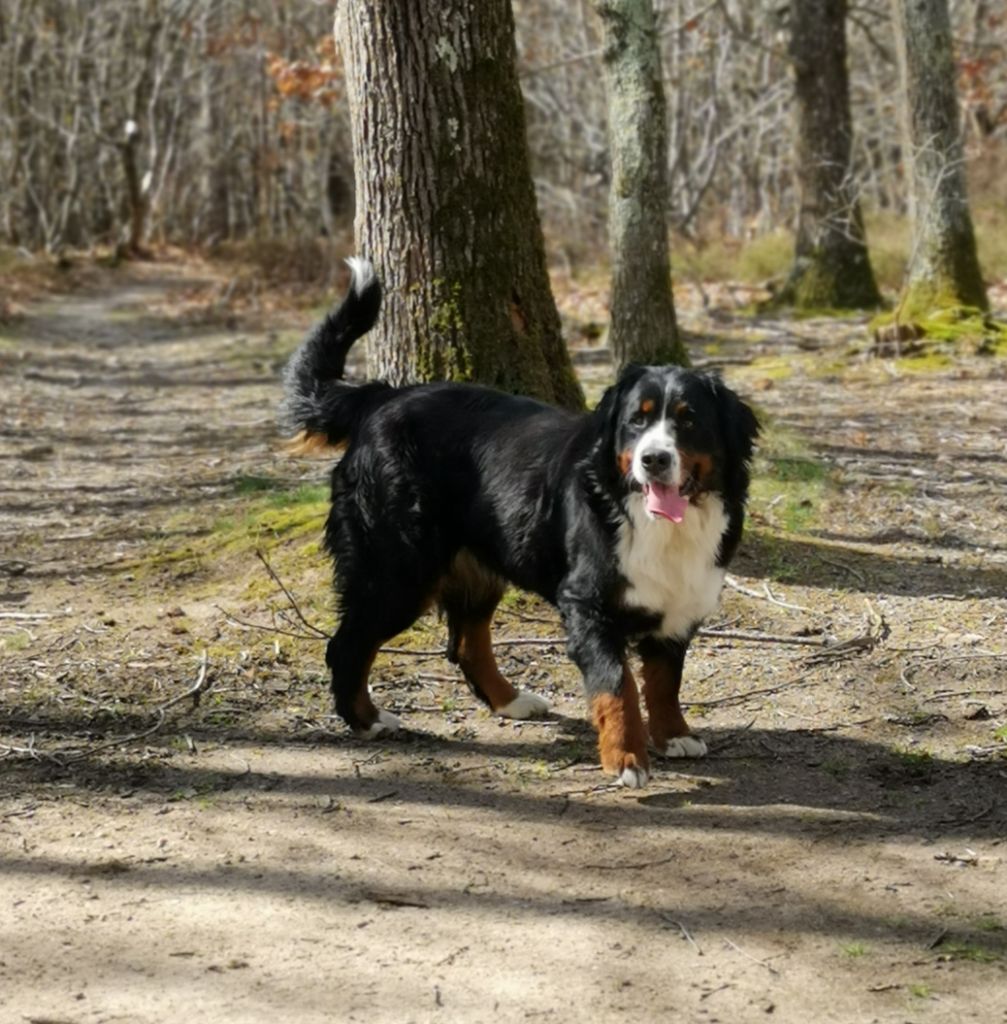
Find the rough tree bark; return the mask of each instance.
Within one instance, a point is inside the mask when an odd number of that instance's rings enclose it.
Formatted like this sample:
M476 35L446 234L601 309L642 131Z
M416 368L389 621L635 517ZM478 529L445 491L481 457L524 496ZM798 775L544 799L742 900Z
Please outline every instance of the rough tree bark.
M898 317L907 321L942 308L960 305L987 310L988 301L977 256L974 232L967 199L956 90L956 71L947 0L892 0L896 27L898 56L905 100L904 123L911 177L910 212L913 228L911 255L906 281L898 308Z
M386 290L382 317L369 338L370 372L396 384L427 380L472 380L580 409L584 402L562 339L558 313L549 287L542 236L528 161L523 103L516 75L512 0L371 0L367 3L343 1L336 11L336 37L344 56L352 129L357 206L356 243L358 252L374 261Z
M595 8L602 22L611 174L609 201L609 238L612 261L611 321L608 338L617 362L688 364L688 357L678 331L672 295L667 221L668 185L667 116L653 0L595 0Z
M846 43L847 0L790 0L790 54L795 78L796 120L796 165L799 209L794 264L777 302L806 309L877 307L881 300L868 255L858 192L851 165L852 135Z

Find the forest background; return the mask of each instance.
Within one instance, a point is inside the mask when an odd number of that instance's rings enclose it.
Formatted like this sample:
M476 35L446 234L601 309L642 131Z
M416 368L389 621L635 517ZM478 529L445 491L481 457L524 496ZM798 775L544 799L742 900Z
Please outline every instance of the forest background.
M16 250L55 253L121 244L137 216L144 245L174 245L244 260L300 286L332 285L336 258L349 250L353 200L352 152L340 57L331 38L331 3L273 4L259 0L93 3L16 1L0 14L0 234L8 270ZM656 5L668 103L669 215L675 276L679 280L732 279L761 284L784 273L792 258L797 202L794 166L793 82L785 4L675 1ZM520 80L526 103L533 176L553 267L587 274L605 263L609 160L599 24L588 0L515 2ZM898 289L908 252L904 147L898 113L898 71L888 2L850 4L847 27L855 173L875 273L882 288ZM990 280L1007 274L1007 216L1002 185L1007 169L1007 8L984 0L951 2L970 196L981 264Z

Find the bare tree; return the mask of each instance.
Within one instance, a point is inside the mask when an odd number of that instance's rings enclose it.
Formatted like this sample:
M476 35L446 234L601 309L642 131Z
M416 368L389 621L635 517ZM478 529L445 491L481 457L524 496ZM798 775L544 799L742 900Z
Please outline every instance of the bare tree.
M661 57L652 0L594 0L603 26L605 79L608 99L608 132L611 156L611 184L609 196L609 234L612 262L611 319L608 338L618 365L634 362L646 364L669 363L688 365L688 357L678 331L672 295L667 220L668 190L667 111L662 80Z
M192 243L249 236L268 237L295 232L317 234L327 203L331 154L350 143L342 120L330 112L339 95L331 80L338 71L313 51L320 39L329 39L330 19L322 5L306 4L291 17L286 6L254 0L14 0L0 5L0 238L34 249L122 242L133 249L152 237ZM273 73L292 64L311 88L280 92Z
M892 0L897 28L897 46L905 98L904 123L910 167L910 212L913 228L912 248L907 277L897 312L902 319L920 317L942 307L960 304L986 310L988 303L978 259L966 191L956 89L956 70L947 0Z
M881 301L867 251L859 198L859 185L852 163L852 123L850 110L846 41L847 0L792 0L790 7L790 53L794 69L796 108L796 168L799 208L794 265L777 301L801 308L860 308L877 306Z
M353 213L351 149L342 64L331 34L331 2L279 4L266 0L4 0L0 5L0 243L48 250L128 242L135 208L143 244L207 245L251 238L266 257L273 239L282 239L285 252L310 239L306 252L338 251ZM672 233L691 242L678 276L698 271L684 263L710 243L727 249L792 222L800 184L793 143L793 77L786 45L788 4L761 0L653 0L668 108L668 216ZM592 0L513 0L518 30L518 70L525 101L531 168L551 257L570 266L593 266L604 247L611 184L602 31ZM849 164L865 213L906 213L906 152L897 112L900 87L891 22L892 0L859 0L847 10L847 65L855 135ZM1007 0L955 0L950 11L957 52L958 97L974 198L997 198L1007 146L1007 47L1003 30ZM131 206L123 130L131 119L139 129L133 153L139 202ZM299 274L326 275L327 261L315 259L298 265Z
M344 57L351 114L357 201L356 236L358 250L374 262L387 289L383 314L370 339L371 372L396 384L419 380L473 380L576 408L584 403L563 342L546 271L544 247L529 170L522 99L516 78L514 32L510 0L374 0L368 3L341 3L335 30Z

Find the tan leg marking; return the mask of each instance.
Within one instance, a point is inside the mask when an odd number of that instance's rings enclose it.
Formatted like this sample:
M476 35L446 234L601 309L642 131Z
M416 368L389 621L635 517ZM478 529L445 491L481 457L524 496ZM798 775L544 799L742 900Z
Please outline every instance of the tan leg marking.
M598 732L599 753L603 770L610 775L622 776L627 769L649 772L649 759L647 753L646 735L643 725L636 683L628 667L624 667L622 687L620 694L599 694L592 699L590 707L593 722Z
M493 652L489 619L478 622L466 623L460 630L458 649L458 663L470 684L482 694L494 711L503 708L517 698L518 691L500 672Z
M684 718L679 701L680 679L676 680L670 665L663 659L649 659L643 658L642 674L644 680L643 693L648 712L650 736L658 750L664 750L669 739L690 735L690 729Z

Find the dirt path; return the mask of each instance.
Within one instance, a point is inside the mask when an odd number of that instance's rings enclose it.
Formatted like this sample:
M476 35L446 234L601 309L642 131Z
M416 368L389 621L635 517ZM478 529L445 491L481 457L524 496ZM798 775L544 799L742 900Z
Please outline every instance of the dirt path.
M292 333L191 327L166 314L196 283L182 270L147 266L109 280L104 288L44 305L0 339L0 1022L69 1022L456 1021L1007 1021L1007 635L1007 420L1003 362L977 360L920 373L906 364L849 363L857 325L685 319L713 341L696 350L729 362L727 377L756 399L770 423L753 503L752 527L719 626L781 637L772 643L711 636L698 642L687 668L691 715L712 745L707 760L661 766L643 794L612 790L594 768L593 742L552 611L515 594L504 603L498 629L504 670L550 699L557 713L543 723L500 723L479 711L440 656L441 625L427 620L377 666L381 701L412 727L400 741L365 746L329 719L320 641L290 636L307 632L254 554L262 549L309 621L328 625L327 570L318 549L325 465L285 461L273 427L278 370ZM166 706L201 680L208 692Z

